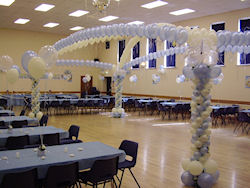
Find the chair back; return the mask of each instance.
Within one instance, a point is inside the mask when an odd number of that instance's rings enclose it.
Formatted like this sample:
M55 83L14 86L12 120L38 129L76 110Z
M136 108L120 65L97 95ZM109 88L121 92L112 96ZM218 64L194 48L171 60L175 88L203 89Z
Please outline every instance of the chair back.
M138 143L131 141L127 140L123 140L119 148L120 150L124 150L126 154L127 155L131 157L132 157L131 165L134 166L135 166L137 158L138 148Z
M47 126L48 119L48 115L43 115L39 122L40 124L40 126Z
M5 147L9 150L22 149L26 146L29 145L29 136L27 135L23 135L25 136L15 136L11 137L13 136L8 137L6 142Z
M80 127L76 125L71 125L69 129L69 138L73 140L73 135L76 139L77 140L78 139L79 131Z
M5 127L5 122L4 121L0 121L0 127Z
M22 128L23 126L27 126L28 124L27 120L20 120L22 121L17 120L16 121L12 121L11 124L13 127L14 128Z
M113 158L101 160L96 160L91 168L91 169L88 174L88 181L92 182L93 183L97 183L103 181L112 179L114 175L116 175L118 171L118 163L119 157L115 157Z
M247 113L243 112L239 112L238 115L238 121L243 122L247 122L249 117L248 117Z
M78 170L79 172L78 162L73 163L55 166L50 166L48 169L47 175L45 181L44 187L47 188L54 188L69 187L75 184L77 184L76 183L78 179Z
M9 116L9 114L7 113L2 113L1 112L0 117Z
M20 172L12 173L5 174L3 178L2 183L0 187L3 188L33 188L37 187L37 169L31 169L29 170Z
M55 145L59 145L60 143L60 138L59 133L55 133L53 134L49 134L43 135L43 143L46 145L50 146Z
M25 114L25 110L23 109L20 114L20 116L24 116Z

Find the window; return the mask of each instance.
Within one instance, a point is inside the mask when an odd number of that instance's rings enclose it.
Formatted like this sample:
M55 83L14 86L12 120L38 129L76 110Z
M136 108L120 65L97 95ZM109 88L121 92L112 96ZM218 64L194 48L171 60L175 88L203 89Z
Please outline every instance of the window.
M148 54L151 53L156 52L156 39L148 39ZM156 68L156 59L151 59L153 60L149 60L148 63L148 68Z
M211 29L215 30L216 32L220 30L225 30L225 23L223 22L221 23L215 23L211 25ZM217 65L224 65L224 52L220 52L222 53L218 53L218 60Z
M239 31L243 32L245 31L249 31L250 29L250 18L246 18L248 19L243 19L239 20ZM240 56L238 54L239 59L238 64L242 65L249 64L250 64L250 53L246 54L245 53L241 53Z
M138 58L140 55L140 42L138 42L133 48L132 55L132 59ZM139 64L135 65L131 68L135 69L133 68L139 68Z
M125 40L120 40L118 46L118 62L120 62L120 59L122 55L125 48Z
M176 56L175 54L173 55L169 55L165 57L165 58L166 64L165 62L166 67L175 67L176 61ZM170 42L166 41L165 48L166 50L172 48L170 47L175 47L176 43L174 42Z

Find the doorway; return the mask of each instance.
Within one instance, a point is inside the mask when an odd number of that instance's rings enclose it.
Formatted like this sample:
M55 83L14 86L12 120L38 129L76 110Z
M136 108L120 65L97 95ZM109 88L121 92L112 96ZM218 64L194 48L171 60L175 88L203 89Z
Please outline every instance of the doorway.
M90 94L92 86L92 83L93 79L91 75L91 80L89 82L85 83L82 81L83 77L84 77L86 76L81 76L80 82L81 84L81 98L85 98L86 95Z
M106 94L110 96L112 95L112 88L111 87L112 77L105 77L106 83L106 87L107 85L106 90Z

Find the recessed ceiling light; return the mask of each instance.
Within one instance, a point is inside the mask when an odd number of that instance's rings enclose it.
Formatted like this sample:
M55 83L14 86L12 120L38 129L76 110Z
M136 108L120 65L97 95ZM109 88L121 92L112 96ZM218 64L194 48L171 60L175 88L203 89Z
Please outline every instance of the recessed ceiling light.
M55 27L59 25L59 23L48 23L42 26L47 27L51 28Z
M158 1L153 1L153 2L142 5L140 6L144 8L150 9L162 6L169 4L168 3L164 1L156 0Z
M89 13L89 11L79 10L76 11L71 13L70 12L69 16L79 17Z
M105 16L107 17L100 18L99 21L108 22L119 18L120 17L112 16Z
M16 0L0 0L0 5L3 6L9 6Z
M141 21L134 21L132 22L127 23L130 24L136 24L137 25L145 23Z
M245 2L247 0L241 0L241 2Z
M36 11L40 11L45 12L55 7L55 5L47 4L42 4L35 8Z
M20 18L18 19L13 23L20 24L25 24L31 20L27 19Z
M77 27L70 28L70 30L75 31L80 30L85 28L80 26L79 26L75 26Z
M195 10L187 8L183 9L171 12L168 14L176 15L176 16L190 13L195 12Z

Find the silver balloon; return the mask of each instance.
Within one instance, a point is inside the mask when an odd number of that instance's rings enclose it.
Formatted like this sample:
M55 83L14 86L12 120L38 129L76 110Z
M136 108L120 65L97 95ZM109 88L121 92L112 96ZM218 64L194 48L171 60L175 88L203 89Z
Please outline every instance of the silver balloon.
M5 55L5 56L0 57L0 71L6 72L10 69L13 64L13 59L9 56Z
M206 173L202 173L198 178L198 185L202 188L211 188L213 185L214 181L214 177L210 174Z

